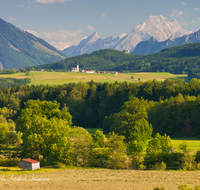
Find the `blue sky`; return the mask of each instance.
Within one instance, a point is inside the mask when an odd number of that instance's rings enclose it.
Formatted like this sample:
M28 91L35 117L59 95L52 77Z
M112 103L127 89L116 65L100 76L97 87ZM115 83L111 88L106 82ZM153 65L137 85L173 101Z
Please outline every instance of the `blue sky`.
M172 21L173 17L181 24L184 29L194 32L200 30L200 0L155 0L0 0L0 18L22 29L27 30L50 43L58 49L62 49L72 45L76 45L84 38L90 35L94 32L97 32L102 39L111 36L116 37L123 33L129 33L135 25L140 24L149 18L149 16L161 15Z

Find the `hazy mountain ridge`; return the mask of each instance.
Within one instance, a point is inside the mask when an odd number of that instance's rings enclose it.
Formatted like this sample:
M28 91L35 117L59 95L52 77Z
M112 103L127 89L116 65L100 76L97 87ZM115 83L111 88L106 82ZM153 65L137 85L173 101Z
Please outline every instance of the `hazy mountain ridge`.
M25 31L18 28L11 24L6 22L2 19L0 19L0 65L1 69L6 68L4 69L17 68L38 65L58 61L65 58L67 57L55 48L43 40Z
M91 53L94 51L100 50L101 49L105 49L109 48L119 50L121 51L125 49L131 51L129 52L133 51L138 43L148 40L153 37L159 41L164 41L171 37L172 36L176 36L178 37L191 33L186 30L182 29L181 25L179 24L177 20L173 19L172 21L165 20L167 19L161 15L159 16L150 16L150 18L141 24L137 25L126 35L121 35L117 38L113 38L112 36L105 39L101 39L99 35L96 32L91 35L87 38L81 41L79 45L75 46L72 46L63 50L62 52L71 57L71 56L75 56L80 55L86 53Z

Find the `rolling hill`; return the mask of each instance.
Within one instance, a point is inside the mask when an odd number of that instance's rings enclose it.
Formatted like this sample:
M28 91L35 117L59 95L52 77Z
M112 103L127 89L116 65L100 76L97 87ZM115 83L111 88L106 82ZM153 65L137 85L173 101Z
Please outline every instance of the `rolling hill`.
M144 56L140 55L134 55L127 53L124 51L119 51L111 49L106 49L97 51L90 54L86 54L74 57L69 58L58 62L36 66L35 65L35 69L44 69L65 70L69 70L79 64L80 68L81 69L108 70L122 71L141 72L141 71L146 72L156 72L160 71L164 72L168 72L176 74L188 73L189 77L193 78L194 77L200 78L197 73L200 73L200 43L191 43L187 44L164 49L157 53Z

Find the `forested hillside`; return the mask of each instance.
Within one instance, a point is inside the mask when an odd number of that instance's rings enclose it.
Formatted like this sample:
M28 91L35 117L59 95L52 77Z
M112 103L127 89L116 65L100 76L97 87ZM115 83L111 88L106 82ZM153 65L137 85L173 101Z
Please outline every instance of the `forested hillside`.
M199 77L200 67L200 43L193 43L174 47L161 50L159 53L147 55L148 56L134 55L128 54L124 51L121 52L116 50L108 49L97 51L90 54L86 54L66 59L62 61L54 63L42 65L34 67L36 69L44 69L65 70L69 70L79 64L81 69L107 70L126 71L137 71L150 72L163 71L172 73L177 74L188 73L190 78Z
M37 65L54 62L65 58L67 57L52 46L43 40L25 31L18 28L11 24L4 21L4 20L0 19L0 68L3 69L7 69L16 68L16 69Z
M90 54L86 54L79 56L72 57L55 63L47 64L33 67L38 70L42 69L46 69L63 70L71 70L72 67L76 67L77 63L78 65L79 63L80 69L85 69L104 70L120 70L116 68L119 67L123 64L127 66L131 61L135 59L135 57L141 57L139 56L135 56L130 54L126 54L126 52L124 51L119 51L111 49L106 49L102 50L96 51Z

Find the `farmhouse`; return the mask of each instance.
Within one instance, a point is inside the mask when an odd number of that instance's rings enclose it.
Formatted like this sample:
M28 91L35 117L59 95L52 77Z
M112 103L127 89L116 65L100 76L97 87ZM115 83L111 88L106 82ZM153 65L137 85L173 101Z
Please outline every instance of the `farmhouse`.
M19 167L23 169L24 170L35 170L39 168L40 168L40 162L29 158L27 159L23 159L21 160L17 163Z
M93 70L82 70L83 73L97 73Z

